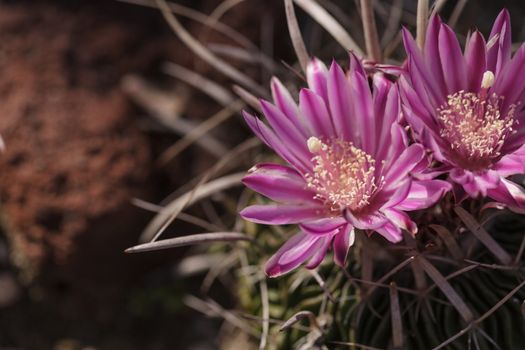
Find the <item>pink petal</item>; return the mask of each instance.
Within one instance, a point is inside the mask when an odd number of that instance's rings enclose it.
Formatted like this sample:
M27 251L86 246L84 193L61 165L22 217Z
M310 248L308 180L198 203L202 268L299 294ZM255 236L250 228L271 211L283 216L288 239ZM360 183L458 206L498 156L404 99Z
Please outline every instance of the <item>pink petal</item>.
M261 106L264 114L270 125L278 137L286 143L291 148L292 148L297 157L299 157L305 161L310 160L310 154L307 148L307 137L300 131L302 127L299 125L294 125L277 107L266 101L261 100Z
M306 161L302 157L298 157L290 148L286 146L280 138L265 124L257 118L244 111L242 113L246 122L255 135L269 147L271 148L282 158L302 172L305 173L309 172L311 163Z
M447 88L444 81L444 74L443 69L439 55L439 34L442 23L438 15L433 15L430 19L428 24L424 50L424 58L427 65L430 69L433 77L438 85L438 89L442 96L447 95Z
M414 180L412 182L410 192L405 200L396 206L397 211L398 210L410 211L428 208L438 202L444 195L444 194L452 189L451 184L445 181L439 180Z
M271 204L267 205L253 205L246 208L241 211L240 214L243 218L249 221L262 224L279 225L290 224L294 224L306 221L313 221L323 216L324 212L324 208L320 207L288 204Z
M497 201L505 204L511 207L525 208L525 189L522 187L509 180L502 178L497 188L487 190L487 195L491 198Z
M299 97L299 104L300 112L310 129L310 135L321 136L328 138L334 138L335 133L332 121L324 100L314 92L308 89L301 89Z
M361 214L362 213L356 214L352 213L350 210L346 210L344 213L345 218L355 227L359 229L366 230L374 230L384 225L388 221L386 217L384 217L380 212Z
M320 248L320 237L311 236L301 232L299 232L288 240L270 259L265 266L265 272L270 277L275 277L280 276L291 271L307 260L309 258ZM285 259L282 260L283 255L286 255Z
M459 43L453 30L449 26L442 24L439 34L439 54L443 67L445 81L449 92L456 92L465 89L467 80L466 75L465 63Z
M299 116L299 111L298 107L288 91L280 81L277 77L273 77L271 81L271 86L272 96L275 104L284 114L292 123L297 129L300 133L301 132L305 138L306 134L304 128L304 123Z
M499 37L495 44L487 50L487 68L496 74L497 74L504 65L510 59L511 53L511 33L510 18L508 10L503 9L496 19L489 37L490 42L497 34Z
M315 193L308 189L304 179L297 171L287 166L277 164L265 163L256 165L243 179L243 183L248 187L257 192L275 201L287 203L311 203L314 205L320 203L315 198Z
M299 227L305 232L314 235L326 235L334 232L340 229L342 225L344 225L348 222L342 217L337 217L333 218L323 218L315 221L303 223Z
M480 90L483 75L486 70L486 46L484 38L479 31L474 31L467 44L465 52L465 58L467 70L468 82L468 90L471 91L476 92Z
M369 154L373 154L375 146L377 142L376 138L374 137L376 128L375 121L375 117L373 105L372 96L367 78L359 73L355 72L349 76L351 84L353 103L353 113L351 118L356 121L352 123L354 130L353 141L359 139L362 150L363 150Z
M475 173L461 169L456 168L452 170L449 174L451 180L461 185L470 197L475 198L479 196L486 196L488 189L497 187L500 180L498 173L492 170L485 171L481 173Z
M379 84L381 90L390 89L387 91L383 91L379 90L379 94L373 97L377 99L382 98L386 94L384 101L374 101L375 106L374 117L375 137L373 141L376 145L370 152L378 162L382 161L392 147L392 131L393 125L399 126L398 122L399 122L401 112L399 102L399 95L396 87L393 87L391 83ZM406 139L405 131L401 130L401 138L398 140L402 142ZM380 103L384 104L384 108L378 105ZM374 135L371 131L370 135ZM397 146L394 150L398 150ZM377 79L373 80L377 82Z
M348 255L349 248L354 244L355 240L355 233L354 229L351 225L347 225L342 228L340 232L335 236L333 244L334 254L334 260L338 266L344 267L346 263L346 259Z
M405 212L394 209L385 209L381 211L393 224L409 232L413 235L417 234L418 229L416 224L415 224Z
M402 152L398 158L391 158L392 164L389 164L390 168L386 169L385 180L386 186L384 187L388 188L392 186L396 186L399 181L403 180L412 170L422 160L425 155L425 151L423 147L419 144L412 144Z
M387 223L383 226L376 229L374 230L381 235L389 241L393 243L397 243L401 241L402 239L402 234L401 229L388 220Z
M411 79L413 84L415 79L425 83L424 84L425 90L415 89L420 93L427 91L429 96L433 102L433 104L439 105L439 101L443 100L443 94L437 80L431 75L431 71L427 68L421 53L410 33L403 27L403 39L408 58L408 65Z
M498 161L492 168L499 173L501 177L507 177L516 174L521 174L525 173L525 165L524 158L517 156L513 154L507 154Z
M408 180L402 182L396 187L386 192L383 188L376 196L378 199L374 198L374 202L379 201L379 203L385 202L381 206L381 208L389 208L394 207L405 200L410 192L412 185L411 179L406 179Z
M334 61L331 66L329 71L327 85L329 106L335 130L341 139L348 141L358 141L353 138L353 132L355 129L352 116L350 115L351 107L351 98L349 85L343 71L339 65ZM362 145L356 143L357 148Z
M322 238L321 238L319 242L320 242L318 247L316 247L316 251L305 266L308 269L313 269L317 267L322 261L325 257L328 250L331 242L332 242L332 236L326 236Z
M306 74L309 88L322 98L324 101L328 101L327 85L327 81L328 71L325 65L321 61L315 58L308 64Z

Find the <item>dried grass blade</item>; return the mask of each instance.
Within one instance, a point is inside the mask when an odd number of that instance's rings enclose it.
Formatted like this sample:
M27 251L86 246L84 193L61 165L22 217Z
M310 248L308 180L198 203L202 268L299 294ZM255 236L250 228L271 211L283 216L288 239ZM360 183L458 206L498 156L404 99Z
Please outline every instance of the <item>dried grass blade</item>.
M251 41L241 34L223 23L216 20L213 22L209 20L210 17L200 12L185 6L175 3L169 3L169 7L172 12L183 17L196 21L215 30L244 47L255 50L259 49ZM118 0L116 1L152 8L157 8L154 0Z
M172 222L178 214L181 211L187 206L209 195L241 184L241 180L244 175L244 172L225 176L195 188L195 189L187 192L170 203L160 212L153 218L144 231L140 239L141 242L146 242L150 240L155 240L162 232L166 228L168 224Z
M524 287L525 287L525 281L523 281L512 290L503 298L489 310L477 319L475 321L476 324L479 324L491 315L496 311L519 291Z
M453 258L459 261L464 259L464 255L459 245L455 239L450 231L446 227L439 225L435 225L433 224L428 226L437 233L448 249Z
M422 267L429 276L436 284L446 297L452 304L460 314L465 321L465 322L470 323L473 319L473 314L466 304L459 295L450 284L432 264L422 256L418 256L416 259L419 261Z
M279 68L272 59L265 55L260 52L253 52L253 50L249 50L226 44L220 43L211 43L207 45L211 51L217 54L227 57L233 58L240 61L250 64L259 64L263 66L266 70L273 73L279 69Z
M373 0L361 0L360 4L361 6L361 16L363 23L363 28L365 39L366 48L368 57L377 63L382 63L382 53L381 51L375 18L373 4L372 5Z
M317 22L330 33L339 44L345 49L352 50L357 56L363 57L364 53L354 40L348 33L326 10L313 0L294 0L294 2L312 17Z
M423 269L418 259L413 259L411 266L413 273L415 281L416 286L419 292L426 289L427 283ZM417 253L417 242L412 235L405 231L404 236L405 241L409 247L413 250L416 255Z
M428 22L429 6L428 0L418 0L417 11L417 29L416 40L418 45L420 49L423 49L424 44L425 40L427 26Z
M389 278L401 270L406 266L411 263L414 259L413 255L397 265L376 281L374 282L378 285L372 285L366 294L371 295L376 288L381 285Z
M183 300L184 304L210 317L218 317L222 318L234 326L251 335L255 337L259 337L260 333L256 330L248 326L247 322L228 310L225 309L211 299L206 301L200 299L194 296L190 295L186 295Z
M135 75L127 75L122 80L122 88L126 94L145 110L160 123L177 134L183 136L192 131L196 127L193 122L183 119L179 114L185 105L184 97L174 96L163 91L157 88L145 80ZM199 139L196 143L211 154L218 157L222 156L227 150L222 143L210 135L210 137Z
M309 270L309 271L324 292L327 298L334 303L336 303L337 302L330 291L326 285L325 281L323 279L316 270Z
M471 330L473 326L481 323L482 322L496 311L513 296L525 286L525 281L522 282L512 290L494 306L484 314L466 327L445 341L439 345L433 348L432 350L438 350L443 348Z
M456 213L470 231L477 237L480 242L484 244L489 251L504 265L509 265L512 261L511 257L490 235L474 218L473 216L460 206L456 206L454 209Z
M399 297L396 284L393 281L390 285L390 289L389 293L390 297L390 309L391 313L392 333L392 341L394 349L400 350L403 346L403 328L402 324L401 311L399 301Z
M306 318L308 318L311 328L312 326L319 329L320 329L319 325L315 316L311 311L299 311L292 316L286 321L284 323L280 328L281 329L278 330L283 331L287 330L298 322Z
M244 86L250 89L261 96L267 96L266 90L256 83L249 77L215 55L198 41L185 29L172 12L168 4L165 0L155 0L165 19L178 37L191 51L210 65L231 79Z
M234 101L233 95L221 85L189 69L172 62L167 62L162 65L162 70L167 74L177 79L181 80L206 94L223 106L227 106Z
M386 29L384 30L383 35L381 39L381 46L386 47L395 37L398 32L403 12L403 0L394 0L392 6L390 10L390 14L388 17L388 21L386 25Z
M525 248L525 234L520 245L520 247L516 256L514 260L514 264L517 265L519 264L523 256L523 255Z
M227 12L232 8L245 1L246 0L224 0L226 1L221 1L220 3L213 11L209 16L210 20L217 21Z
M431 14L432 16L440 12L441 10L447 2L447 0L436 0L433 4Z
M137 253L149 251L153 251L165 249L174 248L205 243L237 241L241 240L248 241L252 240L250 237L242 233L232 232L214 232L212 233L204 233L184 236L158 241L141 244L129 248L124 251L127 253Z
M333 341L329 343L331 343L337 345L341 345L364 350L385 350L383 349L382 349L353 342L345 342Z
M233 85L232 89L239 97L251 107L255 110L259 112L262 112L258 98L241 87L237 85Z
M454 28L458 21L465 6L468 1L469 0L458 0L451 15L448 23L450 27Z
M285 9L290 37L297 57L301 67L304 73L306 73L306 69L308 64L309 58L307 50L299 27L294 8L293 0L285 0Z
M193 130L164 151L159 158L160 165L164 165L174 158L211 130L227 120L245 106L240 100L236 100L228 106L224 108L194 128Z
M268 337L269 327L269 307L268 290L267 285L265 279L260 280L261 306L262 304L262 333L260 339L259 349L264 350L266 347Z

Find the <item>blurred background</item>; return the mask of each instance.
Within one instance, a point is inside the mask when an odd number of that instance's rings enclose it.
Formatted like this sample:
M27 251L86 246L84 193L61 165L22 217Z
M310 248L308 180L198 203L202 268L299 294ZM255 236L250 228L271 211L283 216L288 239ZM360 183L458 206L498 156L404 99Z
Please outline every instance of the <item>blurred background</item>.
M238 225L237 208L245 193L239 185L239 174L249 169L264 148L255 143L237 112L244 104L233 94L231 80L199 57L171 29L153 1L67 0L59 1L0 1L0 131L7 148L0 158L0 349L194 349L250 349L250 345L219 317L221 308L203 315L187 295L209 296L232 308L238 303L235 291L235 274L229 273L227 264L210 274L210 269L217 264L216 255L193 254L191 249L169 250L127 255L124 250L147 238L143 232L160 207L172 203L204 177L222 179L222 187L211 189L166 229L163 238L202 232L229 230ZM275 74L287 82L300 82L293 67L297 66L289 38L282 0L189 0L173 2L172 11L192 38L255 82L252 93L257 95L257 87L266 92L270 77ZM494 19L503 6L511 9L514 42L519 43L525 38L525 4L521 1L449 1L442 2L441 14L455 25L459 33L465 35L473 23L487 35ZM403 62L403 51L397 34L401 24L413 29L417 2L412 0L376 1L375 8L382 44L392 63ZM298 7L297 14L309 52L324 59L346 60L346 52L310 17ZM318 1L364 47L357 2L342 0Z

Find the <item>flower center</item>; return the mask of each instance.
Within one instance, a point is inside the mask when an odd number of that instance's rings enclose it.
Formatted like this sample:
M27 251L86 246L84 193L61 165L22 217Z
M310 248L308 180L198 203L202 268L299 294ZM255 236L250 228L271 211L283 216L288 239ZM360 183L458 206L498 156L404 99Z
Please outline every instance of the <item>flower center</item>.
M442 124L440 135L448 142L459 163L468 169L473 170L486 167L495 158L500 157L500 151L508 136L514 132L513 126L515 122L514 116L516 105L510 106L506 114L502 116L500 110L500 103L503 98L495 94L487 95L487 84L483 78L481 93L476 93L461 91L448 96L446 104L438 109L438 117Z
M375 180L375 161L369 154L354 146L351 142L343 141L338 139L330 140L325 143L315 137L311 137L308 141L308 148L314 156L312 160L313 166L312 173L305 176L308 187L316 192L315 198L323 200L331 211L340 211L348 208L353 211L358 211L368 205L371 198L378 187Z

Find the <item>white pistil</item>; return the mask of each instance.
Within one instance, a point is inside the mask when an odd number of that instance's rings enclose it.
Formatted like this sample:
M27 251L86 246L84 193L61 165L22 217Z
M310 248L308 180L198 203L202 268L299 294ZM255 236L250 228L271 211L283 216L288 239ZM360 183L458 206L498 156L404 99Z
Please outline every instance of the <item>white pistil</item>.
M307 140L307 146L310 152L314 154L316 154L322 149L323 143L317 138L313 136Z
M490 88L494 84L494 80L495 78L493 72L488 70L489 71L485 71L483 75L481 86L482 89L486 89Z

